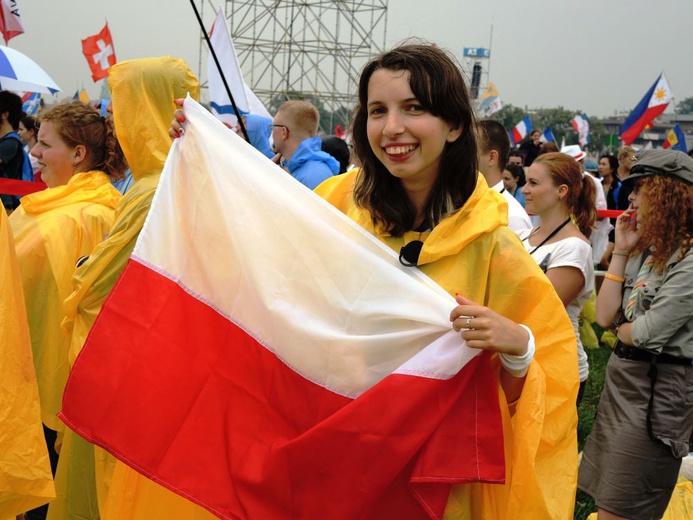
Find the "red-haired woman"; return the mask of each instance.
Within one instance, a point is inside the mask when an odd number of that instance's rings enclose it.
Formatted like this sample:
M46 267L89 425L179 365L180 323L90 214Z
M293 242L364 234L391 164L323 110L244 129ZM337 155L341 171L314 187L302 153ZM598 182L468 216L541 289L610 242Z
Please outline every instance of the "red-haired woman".
M594 426L585 448L579 475L579 487L596 498L600 518L658 519L664 514L676 482L682 458L689 453L689 438L693 426L693 251L693 159L680 152L668 150L648 150L639 154L625 184L631 184L630 206L617 220L613 256L597 299L597 322L604 327L615 325L618 342L607 366L605 385Z

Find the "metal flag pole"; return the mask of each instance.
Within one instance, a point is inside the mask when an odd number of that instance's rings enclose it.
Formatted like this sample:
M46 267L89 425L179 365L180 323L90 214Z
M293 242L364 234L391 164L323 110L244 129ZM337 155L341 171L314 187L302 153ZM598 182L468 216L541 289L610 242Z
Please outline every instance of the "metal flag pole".
M220 75L225 88L235 113L238 119L239 126L246 141L250 142L244 123L236 104L216 54L197 8L194 0L189 0L192 6L201 29Z

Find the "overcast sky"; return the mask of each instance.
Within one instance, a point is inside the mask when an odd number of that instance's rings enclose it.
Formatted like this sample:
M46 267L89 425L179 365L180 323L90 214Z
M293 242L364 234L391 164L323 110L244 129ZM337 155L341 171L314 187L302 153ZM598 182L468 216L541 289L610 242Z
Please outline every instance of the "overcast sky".
M562 106L572 110L582 110L590 116L605 116L631 110L664 70L674 96L679 100L693 96L693 0L583 0L579 2L523 0L389 0L386 46L391 46L408 37L417 36L434 42L453 51L462 62L462 47L488 47L493 26L492 52L489 77L495 84L503 101L517 106L533 108ZM27 32L10 41L10 46L27 54L42 66L68 95L84 86L91 97L97 97L101 86L92 81L86 60L81 53L81 39L99 32L107 19L111 31L118 60L166 55L184 58L195 73L199 73L200 30L188 0L16 0ZM212 6L225 2L205 0L204 13L205 24L208 28L214 19Z

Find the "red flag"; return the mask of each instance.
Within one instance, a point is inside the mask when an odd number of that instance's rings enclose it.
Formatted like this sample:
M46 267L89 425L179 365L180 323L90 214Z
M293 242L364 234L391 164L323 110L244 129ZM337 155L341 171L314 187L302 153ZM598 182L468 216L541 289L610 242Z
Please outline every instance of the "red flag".
M112 38L107 23L99 34L82 39L82 48L92 73L92 77L95 82L101 79L108 77L108 69L116 63L116 58Z
M2 0L0 7L0 30L3 34L6 44L13 37L26 32L19 13L16 0Z
M8 195L22 196L46 189L46 184L42 182L18 180L12 179L0 178L0 193Z

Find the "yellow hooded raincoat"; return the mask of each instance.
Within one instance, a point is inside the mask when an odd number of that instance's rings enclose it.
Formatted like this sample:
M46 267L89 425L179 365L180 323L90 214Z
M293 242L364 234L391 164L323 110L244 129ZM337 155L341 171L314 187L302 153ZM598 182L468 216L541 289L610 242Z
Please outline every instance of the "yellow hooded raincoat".
M69 360L73 365L105 300L130 257L149 210L167 156L172 143L168 132L175 108L173 100L190 94L194 99L199 99L199 83L184 61L169 57L130 60L118 63L110 69L108 81L112 96L113 117L117 136L127 159L135 182L118 203L115 222L108 238L94 249L86 262L75 272L72 293L65 302L67 317L63 325L72 335ZM49 509L49 520L73 518L131 519L144 518L190 519L214 517L203 509L145 478L100 449L88 443L67 430L56 477L58 498ZM96 498L89 491L95 489ZM65 452L69 445L69 457Z
M22 198L20 207L10 216L25 299L41 405L41 419L48 428L62 433L64 426L56 416L60 410L63 392L69 371L67 354L71 337L61 326L64 315L63 301L72 291L71 279L78 259L91 251L108 233L113 223L116 205L121 196L103 172L91 171L74 175L67 184L31 194Z
M23 294L12 235L5 212L0 210L0 304L0 343L2 347L0 357L0 520L14 519L16 515L46 503L55 496L53 481L40 418L40 405Z
M445 519L572 519L577 473L576 397L578 388L577 346L573 330L564 308L548 280L524 249L514 233L507 228L507 211L500 197L488 188L483 176L478 175L477 186L467 203L457 212L443 220L429 233L423 233L420 239L425 241L419 259L419 268L452 295L458 293L530 328L535 336L536 350L515 413L511 417L499 380L498 397L503 415L503 431L506 462L506 485L476 484L454 486L448 501ZM357 170L325 181L315 191L397 252L410 241L419 239L419 232L408 232L402 237L393 237L374 226L368 213L354 205L352 194Z

